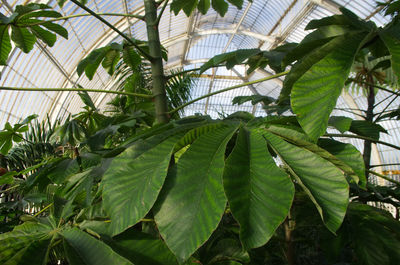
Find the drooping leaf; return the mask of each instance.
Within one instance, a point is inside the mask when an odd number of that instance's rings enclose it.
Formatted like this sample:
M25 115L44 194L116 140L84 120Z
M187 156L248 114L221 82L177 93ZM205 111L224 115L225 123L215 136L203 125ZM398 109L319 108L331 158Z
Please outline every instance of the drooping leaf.
M123 53L123 58L124 62L128 65L133 69L137 69L136 68L141 62L141 58L139 54L135 51L133 47L129 46L128 46L124 48Z
M18 27L11 25L12 30L11 39L13 40L17 47L21 49L24 53L27 53L32 50L34 45L36 41L36 37L27 29L26 28Z
M254 130L250 131L241 129L237 139L235 147L227 160L224 175L224 184L225 190L233 216L237 219L240 225L240 239L245 249L249 249L259 247L267 243L277 228L285 219L291 206L294 195L294 186L287 174L277 167L268 150L266 142L260 133Z
M365 37L364 33L360 34L355 34L351 36L344 36L338 37L326 45L336 42L335 49L327 54L319 61L312 64L305 72L294 84L291 95L291 102L292 108L305 132L314 140L325 133L328 123L329 116L332 111L341 92L348 75L356 54L362 41Z
M171 4L171 9L176 16L182 9L185 14L189 17L193 12L196 8L203 14L206 14L210 7L211 3L213 8L219 15L224 16L228 9L228 5L227 1L238 8L241 9L243 5L243 0L173 0Z
M232 102L233 105L237 104L240 105L246 102L251 101L251 104L254 105L261 102L267 105L275 101L276 100L268 96L258 95L252 95L250 96L238 96L233 99Z
M211 0L212 2L212 6L215 11L217 11L218 14L223 17L226 13L228 10L229 5L224 1L226 0Z
M176 166L171 169L168 175L167 179L155 208L155 220L160 232L166 243L171 250L177 257L180 262L187 260L195 250L201 246L211 235L216 228L224 212L226 201L222 181L225 149L228 142L237 128L237 126L224 126L199 137L180 158Z
M358 135L369 137L374 139L379 140L380 133L387 133L387 132L383 127L378 124L369 121L363 120L356 120L352 121L351 126L349 130L350 131Z
M153 205L160 191L165 179L174 146L184 134L178 134L166 140L153 146L140 141L136 144L126 150L114 159L103 178L103 197L105 210L110 214L112 230L114 235L118 234L140 221L149 211Z
M64 248L66 249L67 259L71 265L95 265L102 264L125 265L132 265L134 264L116 253L107 245L101 241L96 239L88 234L76 228L66 229L67 230L62 231L62 235L64 239Z
M217 55L212 58L207 62L203 65L201 66L200 73L202 73L211 68L216 67L223 65L225 65L229 69L233 68L236 65L241 64L247 59L260 53L260 49L240 49L235 51Z
M400 80L400 33L398 29L399 23L398 23L386 30L380 32L380 37L384 42L390 53L391 57L391 66L398 80Z
M109 73L107 74L113 75L116 66L120 59L120 52L116 50L111 50L109 51L108 51L102 63L103 68Z
M0 65L6 65L9 54L11 51L11 45L10 38L8 30L8 25L0 25Z
M0 134L0 150L1 154L6 155L7 155L8 151L12 148L12 134L6 131L1 131Z
M109 50L109 47L104 47L93 51L89 56L88 59L89 63L87 65L84 70L86 75L90 81L91 80L92 80L94 75L96 72L101 62L102 62L106 55Z
M55 34L54 34L49 31L45 30L39 26L33 26L31 27L30 27L32 31L36 36L38 38L42 40L48 45L51 47L55 44L57 38Z
M42 24L40 24L44 27L58 34L63 37L63 38L68 39L68 31L63 27L55 23L51 22L46 22Z
M319 213L327 228L334 233L340 227L346 212L349 195L349 186L341 171L332 164L316 154L312 152L288 143L283 140L279 137L269 132L265 132L264 136L272 148L278 155L282 161L288 168L290 172L308 195L315 205Z
M340 148L332 153L320 147L316 144L311 141L310 138L296 127L291 126L277 125L272 125L267 128L268 131L273 133L298 146L306 149L316 154L332 163L350 177L357 183L361 180L365 180L364 171L360 171L356 169L364 168L363 159L359 160L359 151L351 149L351 145L349 145L347 152L340 153ZM347 163L345 155L348 155L349 160L353 160L353 163ZM336 158L335 154L340 155ZM342 148L346 148L343 145Z
M363 158L361 154L353 145L349 144L342 143L334 140L328 139L319 139L318 144L321 147L326 150L344 163L350 166L357 175L359 179L361 188L366 186L365 166Z
M210 0L200 0L198 5L198 9L203 15L207 13L211 5L211 4Z
M79 91L81 92L78 92L79 97L81 98L85 105L89 107L94 110L96 109L96 107L93 101L89 95L88 92L84 91Z

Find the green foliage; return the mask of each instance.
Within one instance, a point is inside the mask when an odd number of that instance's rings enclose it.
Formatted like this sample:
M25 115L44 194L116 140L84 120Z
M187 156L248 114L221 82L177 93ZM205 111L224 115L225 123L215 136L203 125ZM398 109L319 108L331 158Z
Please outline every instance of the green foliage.
M372 207L349 202L349 196L354 201L385 202L399 208L399 187L381 187L367 183L363 157L354 146L323 137L329 124L343 133L347 131L377 140L384 128L368 121L354 121L345 117L329 117L352 68L369 54L374 56L371 71L392 69L398 75L398 60L396 44L399 40L397 20L382 28L361 20L346 9L341 9L343 14L311 21L306 29L315 29L299 44L286 44L269 51L254 49L237 51L215 56L200 69L201 73L213 67L225 66L230 69L239 64L246 64L249 73L259 68L269 67L279 73L290 67L279 101L260 95L236 97L232 103L240 105L250 100L253 105L262 102L268 111L281 113L292 108L295 116L270 116L256 119L248 112L233 113L221 121L200 116L181 119L175 115L170 123L153 125L156 114L151 100L128 96L116 96L111 103L111 115L101 114L87 93L78 93L85 105L80 113L70 117L55 130L49 123L49 131L40 126L29 127L30 118L12 127L9 123L0 134L1 151L8 156L0 156L2 166L0 220L6 224L0 231L10 231L0 235L0 262L6 264L52 264L60 261L64 264L136 264L141 265L176 264L285 264L291 257L299 264L397 264L399 260L399 223L384 212ZM150 94L153 79L150 69L152 59L141 57L150 50L148 42L132 39L140 51L125 43L114 43L92 51L78 66L77 73L92 79L100 65L118 80L118 89L130 92ZM39 17L60 17L57 12L47 10L47 6L35 4L17 8L13 17L0 16L0 62L5 63L11 48L8 30L12 28L11 38L23 51L30 51L38 37L51 46L55 41L55 35L44 28L63 36L65 32L61 26L35 19ZM188 101L194 76L189 73L170 72L165 74L169 108L174 108ZM189 16L196 8L204 14L211 7L223 16L227 11L229 2L240 9L244 3L240 0L172 0L170 9L177 14L182 10ZM33 143L26 147L21 144L9 151L13 142L19 142L26 131L26 139ZM50 145L49 150L35 150L37 142ZM385 119L397 117L394 111L381 117ZM25 162L11 164L11 157ZM166 61L166 50L159 46ZM397 12L390 6L390 15ZM296 250L294 255L289 251L292 247Z
M0 65L6 65L9 54L11 50L11 45L9 31L11 28L11 39L17 47L21 49L25 54L32 50L38 38L46 44L51 47L55 44L57 38L56 34L57 34L67 39L69 34L65 28L55 23L37 18L57 18L62 16L61 14L53 10L49 10L51 7L44 4L36 4L33 3L25 5L17 5L14 13L7 17L0 13Z
M249 249L259 247L265 244L273 235L278 226L284 221L290 209L294 194L294 189L293 184L287 174L275 165L271 156L266 148L266 144L261 131L241 129L239 133L235 147L226 161L224 180L225 191L230 203L230 207L233 215L238 221L240 225L240 239L245 249Z
M6 155L12 147L13 143L13 142L18 143L24 140L22 133L27 132L29 129L28 125L32 120L37 118L39 116L35 115L31 115L24 120L20 123L13 126L11 126L8 122L6 123L4 128L0 133L0 153L4 155Z
M240 9L241 9L243 4L243 0L226 0L228 1L222 0L173 0L171 4L171 10L177 15L182 9L186 15L189 17L196 8L203 14L205 14L209 11L210 5L219 15L224 16L228 9L229 4L226 2L228 2Z

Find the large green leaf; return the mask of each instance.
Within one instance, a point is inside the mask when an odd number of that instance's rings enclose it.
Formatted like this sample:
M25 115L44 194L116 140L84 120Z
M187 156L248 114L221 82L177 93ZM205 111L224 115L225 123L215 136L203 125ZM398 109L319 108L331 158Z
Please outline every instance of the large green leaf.
M38 26L33 26L32 25L31 30L36 36L37 37L42 40L48 45L51 47L55 44L57 38L55 34L50 32L50 31L45 30L42 28Z
M8 29L9 29L8 25L0 25L0 65L6 65L9 54L11 50L11 44Z
M328 121L328 123L329 125L334 127L342 133L349 131L350 128L353 120L351 118L340 116L331 116Z
M44 27L45 27L51 31L52 31L58 34L66 39L68 39L68 31L63 27L55 23L51 22L46 22L41 25Z
M50 246L51 237L49 234L52 229L50 226L40 223L34 222L27 222L19 226L15 227L13 231L6 233L0 234L0 263L9 265L14 264L28 265L33 264L37 264L46 265L47 251Z
M111 217L111 222L113 234L118 234L140 221L149 211L153 205L160 191L166 177L171 156L175 145L184 134L180 133L164 141L153 146L141 141L126 150L114 159L103 178L103 193L104 207Z
M387 132L381 125L365 120L353 120L351 124L351 126L349 130L350 131L358 135L359 135L372 138L379 140L381 131L383 133L387 133Z
M268 127L268 131L273 133L298 146L306 149L316 154L332 163L350 177L357 183L361 180L361 181L365 180L364 171L359 171L360 168L364 168L363 159L359 160L359 152L354 150L350 152L349 153L345 152L340 155L340 147L334 154L320 147L316 144L311 141L307 135L300 131L298 127L288 126L277 126L273 125ZM347 159L353 160L353 163L347 163ZM337 154L341 157L336 157L335 154ZM352 145L349 145L349 150ZM347 154L349 157L345 158ZM341 148L345 148L342 145Z
M234 66L238 64L242 64L243 62L249 58L258 54L261 52L259 49L241 49L236 51L220 54L215 56L201 66L200 73L202 73L211 68L216 67L223 65L225 65L229 69L233 68Z
M371 265L378 265L382 264L395 265L400 263L400 251L399 247L400 241L400 222L396 220L386 211L364 204L350 203L347 218L345 233L349 233L349 242L354 248L355 254L360 264Z
M169 247L179 260L183 261L189 258L193 252L205 242L216 228L224 212L226 204L226 198L224 192L222 180L223 173L225 148L233 133L237 130L237 126L225 126L216 129L206 134L201 135L180 158L177 164L170 171L163 189L160 195L160 199L156 205L155 219L161 234Z
M22 50L23 52L27 53L32 50L34 45L36 41L36 38L28 29L14 26L13 25L11 26L12 30L11 39L15 42L16 46Z
M102 63L103 68L109 73L107 74L113 75L115 68L120 59L120 52L116 50L111 50L109 51L108 51Z
M307 150L288 143L279 137L269 132L265 132L264 136L274 151L278 154L282 161L288 168L292 175L308 195L315 205L329 231L335 232L340 226L345 215L347 206L349 199L349 187L347 182L341 171L332 164L313 152Z
M101 241L96 239L88 234L76 228L73 228L62 231L62 235L64 238L64 246L66 250L67 258L71 265L97 265L102 264L125 265L134 265L132 263L123 257L114 252L110 247Z
M344 163L351 167L353 171L357 174L360 182L360 186L365 187L366 183L365 166L363 158L361 154L353 145L349 144L342 143L331 139L319 139L318 144L321 147L326 150Z
M338 37L332 41L336 42L335 49L324 56L324 58L311 66L294 84L291 95L291 102L292 108L305 132L313 139L315 140L325 132L328 125L328 120L331 113L346 81L356 54L362 41L365 37L364 33Z
M178 265L177 261L175 257L162 240L154 237L150 235L131 229L113 238L113 241L107 243L112 247L114 251L132 262L136 265Z
M237 219L240 225L240 239L245 249L249 249L261 246L268 242L277 228L285 219L291 206L294 195L294 186L287 174L277 167L268 150L266 142L260 132L254 130L248 131L245 129L241 129L237 139L235 147L227 160L224 175L224 184L225 190L233 216Z

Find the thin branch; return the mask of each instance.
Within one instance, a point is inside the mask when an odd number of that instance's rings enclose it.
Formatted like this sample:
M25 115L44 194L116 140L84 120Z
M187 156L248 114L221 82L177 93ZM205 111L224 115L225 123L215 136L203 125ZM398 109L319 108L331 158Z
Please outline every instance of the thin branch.
M76 0L71 0L72 2L80 7L108 26L109 27L116 32L126 40L138 50L147 60L151 60L151 56L147 53L130 38L125 34L119 30L103 18L102 17L98 15L90 9Z
M339 108L335 108L333 109L339 110L353 114L353 115L361 117L365 119L365 115L364 117L363 115L352 111L348 109ZM362 111L364 112L366 111L360 110L358 111Z
M194 72L199 70L202 68L199 68L201 67L197 68L186 70L179 72L166 76L167 81L168 80L175 77L180 75L183 74L191 72Z
M72 15L61 17L55 18L43 21L38 21L38 22L27 25L26 24L22 25L20 25L18 26L24 27L24 26L28 27L31 26L40 25L44 24L48 22L54 22L64 20L68 20L68 19L81 17L92 16L91 14L74 14L76 15ZM130 14L110 13L95 13L99 16L114 16L131 17L136 18L142 20L144 20L144 17L139 15Z
M389 107L399 96L400 95L396 95L385 107L375 120L378 121L380 120L380 118L382 115Z
M4 190L0 190L0 193L5 193L10 191L20 186L20 184L13 186Z
M386 101L391 97L395 95L391 94L390 95L386 97L382 100L375 104L374 107L375 108L382 103Z
M400 163L391 163L387 164L383 164L377 165L372 165L370 166L371 168L376 167L390 166L394 166L399 165L400 167Z
M20 91L62 91L89 92L106 93L122 95L127 95L131 96L145 98L150 99L154 96L151 95L134 93L122 91L107 90L97 89L74 88L29 88L9 87L0 87L0 92L1 90Z
M388 177L378 173L374 171L368 170L368 172L372 174L388 181L395 184L400 186L400 182L399 182Z
M164 3L164 4L157 18L156 23L157 28L159 24L162 16L168 4L169 0L166 0Z
M190 101L170 111L169 114L173 114L187 106L192 104L198 101L208 97L235 89L247 86L266 81L280 77L285 75L290 71L286 71L260 79L244 83L230 87L214 92L205 95Z
M53 203L51 203L45 207L34 215L34 217L36 217L45 211L53 205Z
M348 134L326 134L323 136L330 137L338 137L353 138L365 140L368 140L372 142L377 143L391 147L395 149L400 150L400 147L389 143L377 140L373 138L358 135Z

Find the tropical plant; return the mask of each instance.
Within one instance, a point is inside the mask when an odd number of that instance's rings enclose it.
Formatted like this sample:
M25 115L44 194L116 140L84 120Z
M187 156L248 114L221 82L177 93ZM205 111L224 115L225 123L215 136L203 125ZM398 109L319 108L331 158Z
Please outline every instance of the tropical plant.
M268 66L277 73L273 76L218 91L190 101L185 92L174 98L180 84L187 85L186 73L165 73L162 60L167 58L159 40L158 24L169 1L144 0L145 17L135 16L147 24L148 42L129 38L79 1L71 0L120 34L125 40L121 43L113 43L93 51L79 65L77 71L91 79L100 65L113 75L120 66L121 87L112 103L114 107L111 117L100 113L84 88L72 89L79 92L85 105L84 110L61 124L52 138L71 150L40 161L35 165L3 174L0 178L2 200L0 213L6 233L0 234L0 261L5 264L237 264L396 264L400 262L399 244L399 222L386 212L354 201L388 202L398 208L400 184L394 181L394 187L378 187L368 182L363 155L352 145L332 139L337 136L354 137L400 149L378 139L383 128L367 120L362 122L330 115L347 80L360 80L350 74L360 56L370 55L390 66L398 83L400 57L397 47L400 41L398 16L392 9L399 1L387 4L395 19L380 29L371 21L363 21L347 9L341 8L342 14L311 21L306 28L314 30L298 44L285 44L271 51L243 50L222 54L210 59L199 71L222 66L231 68L238 64L246 64L249 72ZM257 118L248 113L238 112L216 121L206 116L180 118L174 115L188 105L205 97L286 75L280 98L258 97L236 98L235 104L250 100L269 105L280 114ZM188 17L195 9L205 14L211 6L223 16L229 5L225 0L206 0L194 1L172 0L170 7L176 15L182 10ZM13 126L8 124L2 133L2 152L6 154L13 142L17 142L29 121ZM34 32L30 24L18 24L11 18L19 16L18 10L25 10L22 5L10 18L2 17L1 24L7 36L9 27L24 29L30 34ZM50 18L56 15L46 7L29 5L28 9L38 17ZM8 61L7 42L1 42L2 62ZM362 80L375 88L384 90L369 78ZM341 134L327 134L328 126L336 128ZM240 8L243 0L227 1ZM151 77L151 88L141 80ZM148 63L152 71L140 72ZM291 110L293 114L281 115L284 110ZM47 25L45 21L26 22ZM395 118L395 113L380 117Z

